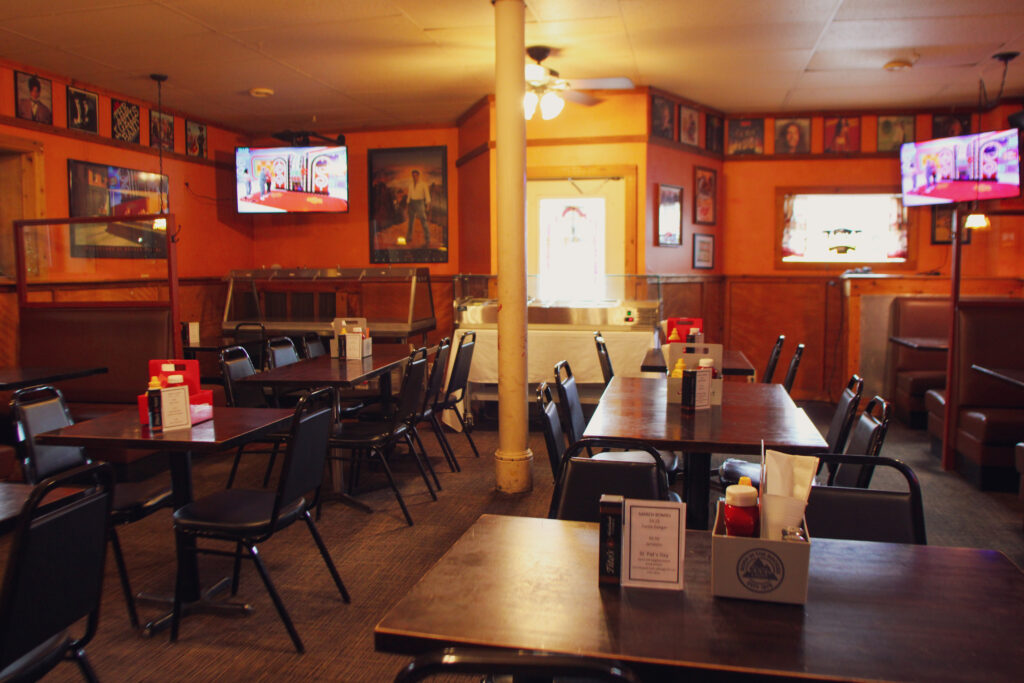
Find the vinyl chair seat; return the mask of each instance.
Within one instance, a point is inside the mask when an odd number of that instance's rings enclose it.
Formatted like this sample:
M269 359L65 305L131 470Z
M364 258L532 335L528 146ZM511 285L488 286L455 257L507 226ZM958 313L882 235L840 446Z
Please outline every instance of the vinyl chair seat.
M337 425L331 437L331 447L367 448L380 445L394 440L404 434L408 428L404 423L395 425L390 421L365 421L361 420L344 422Z
M650 455L645 451L608 451L594 454L593 459L597 460L623 462L635 462L650 463ZM665 468L671 479L674 472L678 469L679 459L677 453L670 451L657 450L661 458Z
M178 528L196 533L216 535L235 535L242 534L255 537L283 528L299 519L307 507L307 501L302 497L282 505L276 524L271 528L276 491L265 489L239 489L233 488L216 492L187 504L174 512L174 522Z
M759 487L760 483L760 463L756 463L736 458L729 458L724 461L719 468L719 476L722 487L737 483L741 477L749 477L753 486Z

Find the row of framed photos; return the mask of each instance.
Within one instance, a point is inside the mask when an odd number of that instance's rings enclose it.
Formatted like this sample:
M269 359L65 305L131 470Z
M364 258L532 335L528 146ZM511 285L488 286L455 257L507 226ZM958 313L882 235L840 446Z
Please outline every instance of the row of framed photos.
M17 118L53 125L53 86L50 80L34 74L15 71L15 111ZM94 134L99 134L98 109L98 94L68 85L66 101L67 111L67 128ZM140 105L111 97L111 139L140 145L142 123ZM174 116L149 109L149 146L169 152L174 152ZM186 120L185 124L186 138L185 150L188 156L206 158L208 154L207 143L207 125Z
M661 183L658 187L658 199L657 222L655 232L655 246L672 247L682 246L683 222L683 206L684 188ZM715 170L702 167L694 167L694 177L693 224L712 225L716 224L717 188L717 174Z
M705 114L705 135L702 145L699 136L701 111L686 105L678 105L666 98L652 94L651 107L651 134L655 136L703 148L712 152L733 155L765 155L765 118L729 119L726 138L723 118L712 114ZM824 153L858 153L862 151L861 136L861 116L824 116ZM811 154L811 117L775 117L774 122L774 154ZM876 152L896 152L902 143L916 140L915 115L878 115ZM972 130L971 114L934 114L932 118L932 137L937 138L971 134Z

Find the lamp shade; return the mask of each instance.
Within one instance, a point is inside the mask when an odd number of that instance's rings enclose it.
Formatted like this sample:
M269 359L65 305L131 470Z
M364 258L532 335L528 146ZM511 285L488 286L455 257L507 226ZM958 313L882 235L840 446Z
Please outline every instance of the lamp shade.
M526 120L530 120L536 111L539 100L538 95L532 90L525 93L523 101L524 115Z
M549 120L558 116L564 107L565 103L563 99L555 92L549 91L544 94L540 100L541 115L544 120Z

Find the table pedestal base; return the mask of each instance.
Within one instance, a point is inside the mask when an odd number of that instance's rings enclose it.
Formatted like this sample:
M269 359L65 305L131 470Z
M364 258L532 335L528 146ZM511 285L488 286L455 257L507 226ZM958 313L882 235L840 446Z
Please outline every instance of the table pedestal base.
M182 603L181 616L185 617L191 614L206 613L246 615L252 611L252 606L246 603L220 601L213 599L230 587L231 581L229 577L225 577L203 592L199 599L191 602ZM142 636L151 637L155 634L170 627L172 622L173 614L173 597L150 595L140 593L136 597L141 602L168 607L172 610L149 622L142 628Z

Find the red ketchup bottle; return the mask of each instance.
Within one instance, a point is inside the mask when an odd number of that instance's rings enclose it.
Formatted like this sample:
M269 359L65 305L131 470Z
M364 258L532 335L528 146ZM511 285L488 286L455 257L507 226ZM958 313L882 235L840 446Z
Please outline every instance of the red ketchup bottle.
M725 493L725 515L726 533L730 536L738 536L753 537L759 535L759 523L758 490L751 485L750 477L741 477L738 484L727 487Z

